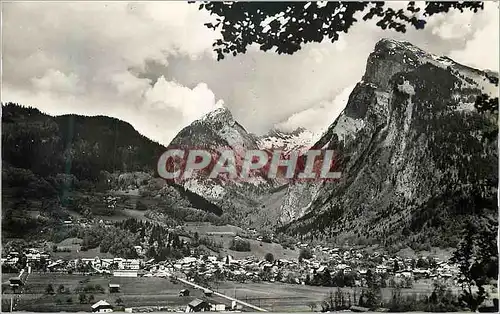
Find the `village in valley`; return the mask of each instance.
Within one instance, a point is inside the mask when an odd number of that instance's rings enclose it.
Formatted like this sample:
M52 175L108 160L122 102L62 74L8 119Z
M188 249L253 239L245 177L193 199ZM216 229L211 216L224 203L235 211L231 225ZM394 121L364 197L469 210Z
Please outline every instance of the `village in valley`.
M381 299L390 299L395 291L408 295L430 294L435 288L435 283L458 290L458 268L447 260L427 256L405 257L359 248L335 247L297 242L293 247L300 253L288 256L281 254L276 256L271 252L258 256L251 250L243 254L235 248L212 254L202 254L191 245L190 253L183 257L163 259L146 257L146 248L139 245L134 246L138 258L128 258L96 252L96 256L73 258L69 249L52 247L52 251L43 245L16 250L5 250L2 257L4 310L28 310L37 308L102 312L121 310L138 312L159 310L166 311L257 311L286 310L300 306L305 310L320 310L328 305L328 298L338 309L364 311L368 310L369 295L368 291L375 285L382 291ZM260 246L267 245L255 230L247 230L244 235L252 234L253 238L246 238L234 232L206 232L202 234L195 233L195 238L223 237L230 238L232 243L252 241ZM181 243L189 246L194 240L186 237ZM66 251L66 256L53 252ZM153 293L152 299L148 300L147 293ZM142 286L150 286L143 291L139 290ZM141 293L141 298L134 299L135 295Z

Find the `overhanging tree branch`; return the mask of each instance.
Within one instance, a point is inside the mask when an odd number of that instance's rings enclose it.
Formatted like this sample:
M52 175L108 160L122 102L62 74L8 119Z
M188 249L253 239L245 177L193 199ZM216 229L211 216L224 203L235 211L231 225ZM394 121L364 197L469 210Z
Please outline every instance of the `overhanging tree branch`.
M300 50L304 43L321 42L326 39L335 42L355 24L360 16L364 22L376 18L378 27L403 33L407 31L408 26L418 29L424 29L428 17L440 13L445 13L451 10L457 10L461 12L468 10L475 12L484 8L483 2L426 2L423 9L416 6L414 2L409 2L405 9L395 10L382 1L373 1L369 2L205 2L199 5L199 10L206 10L216 17L216 22L204 24L209 28L221 31L222 39L218 39L213 45L219 61L229 54L236 55L240 53L245 53L250 45L256 44L264 51L268 51L274 48L278 54L292 54Z

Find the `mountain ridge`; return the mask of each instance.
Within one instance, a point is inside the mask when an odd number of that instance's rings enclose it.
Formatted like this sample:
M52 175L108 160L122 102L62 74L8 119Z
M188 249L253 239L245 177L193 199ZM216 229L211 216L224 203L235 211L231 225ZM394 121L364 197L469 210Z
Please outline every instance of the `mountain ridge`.
M300 204L307 206L289 210L292 217L281 230L294 234L307 234L312 237L327 237L341 241L379 242L393 245L398 235L407 238L412 235L410 241L426 243L422 232L428 232L434 236L440 233L432 220L441 221L444 225L442 233L451 238L450 231L465 218L448 212L461 202L469 201L466 193L480 193L474 187L491 174L493 181L497 181L498 169L494 163L497 152L493 145L483 145L477 134L482 130L484 124L492 123L491 118L474 110L474 99L483 94L497 96L497 89L486 73L427 53L409 43L383 39L377 43L367 62L366 73L350 95L346 108L311 149L333 149L342 155L340 164L344 178L336 185L332 183L295 185L289 188L287 198L305 200ZM464 168L456 160L465 160L476 165L479 173ZM430 216L426 209L429 202L435 202L434 207L442 207L442 212L435 212ZM445 199L454 194L454 200L447 206ZM427 178L437 171L439 177L433 180ZM453 176L455 182L446 182L445 177ZM452 155L451 159L446 156L445 151ZM461 199L456 193L465 193ZM496 198L488 191L488 197ZM443 241L453 243L453 239Z
M496 197L488 184L498 181L497 148L492 142L485 141L484 127L494 129L497 117L477 111L476 102L482 95L497 97L498 73L483 71L459 64L448 58L432 55L409 43L384 39L379 41L368 58L366 72L351 94L343 111L315 142L308 142L311 133L300 128L292 132L273 129L261 137L251 134L235 120L228 108L218 108L182 129L167 148L137 133L131 125L114 118L71 115L51 117L33 108L19 108L12 104L3 107L2 121L3 174L7 179L4 191L33 199L43 192L55 199L62 195L51 183L58 182L57 189L71 187L84 189L84 185L102 185L104 189L133 186L149 197L168 201L168 206L200 208L246 227L270 229L308 239L326 239L331 242L393 245L424 244L451 246L457 241L452 231L473 215L481 213L494 214L493 205ZM340 157L335 168L344 174L339 182L286 182L267 178L264 173L258 173L251 182L237 182L199 177L169 185L155 176L158 157L169 147L207 149L214 156L230 148L242 157L245 151L256 149L272 150L333 149ZM7 203L6 208L24 208L28 205ZM34 207L47 209L51 206L32 203ZM124 131L119 134L113 133L113 127ZM22 189L10 184L23 184Z

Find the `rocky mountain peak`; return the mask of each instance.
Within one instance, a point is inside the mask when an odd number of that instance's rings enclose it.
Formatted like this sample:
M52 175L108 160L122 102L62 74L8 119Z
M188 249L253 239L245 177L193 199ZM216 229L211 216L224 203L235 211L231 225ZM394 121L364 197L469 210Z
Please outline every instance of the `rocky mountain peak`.
M209 122L225 122L230 124L234 122L234 119L232 114L228 108L224 107L220 107L210 112L197 121L206 123Z
M247 132L234 118L229 109L223 107L215 110L198 119L180 131L170 144L171 147L180 147L186 149L204 149L212 154L212 163L210 167L215 163L223 150L231 149L235 154L236 164L240 162L247 150L259 149L256 136ZM239 182L223 178L208 178L210 169L206 169L201 173L194 173L191 178L176 180L179 185L213 202L225 211L235 213L236 207L243 211L246 207L253 210L257 207L255 201L263 189L268 188L272 184L262 177L256 177L254 181L248 182Z
M446 56L439 56L425 51L406 41L383 38L375 46L374 50L368 57L366 69L362 82L378 89L391 89L390 80L395 74L412 71L425 65L431 65L435 68L440 68L446 70L459 79L459 87L465 87L474 89L492 95L497 93L496 87L491 82L491 77L495 77L498 82L498 74L491 71L483 71L466 66L458 63Z
M195 148L205 148L217 150L223 148L231 148L236 150L257 149L257 145L254 137L245 130L234 118L229 109L222 107L214 110L189 125L179 132L177 136L173 139L170 145Z
M384 89L388 88L389 80L395 73L408 71L414 69L422 63L422 60L428 58L430 55L407 42L403 42L390 39L381 39L375 46L375 50L368 56L366 71L362 81L373 84L378 87Z
M339 241L347 240L356 242L371 241L388 244L406 237L411 241L429 243L430 237L436 246L454 244L453 229L471 214L487 205L477 203L477 195L486 195L479 191L486 181L498 181L497 145L485 142L482 135L485 128L494 127L497 122L488 115L477 112L473 103L482 94L498 97L497 86L490 81L493 74L459 64L448 58L435 56L406 42L384 39L377 43L373 52L369 55L363 80L356 85L344 110L312 148L334 149L339 157L337 170L343 173L339 182L290 186L285 200L287 217L291 222L282 229L292 233L327 236Z
M411 54L417 57L422 57L429 56L430 54L416 46L407 41L403 41L387 38L381 38L376 44L374 50L375 53L380 53L389 52L389 55L403 54L406 53Z

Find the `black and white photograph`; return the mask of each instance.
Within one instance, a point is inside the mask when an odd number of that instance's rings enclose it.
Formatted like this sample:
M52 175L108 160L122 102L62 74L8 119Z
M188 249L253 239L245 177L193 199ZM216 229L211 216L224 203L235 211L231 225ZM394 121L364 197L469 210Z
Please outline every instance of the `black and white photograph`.
M500 1L288 1L72 1L1 1L1 312L38 313L176 313L201 312L224 313L403 312L498 313L499 202L498 109Z

